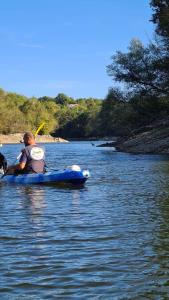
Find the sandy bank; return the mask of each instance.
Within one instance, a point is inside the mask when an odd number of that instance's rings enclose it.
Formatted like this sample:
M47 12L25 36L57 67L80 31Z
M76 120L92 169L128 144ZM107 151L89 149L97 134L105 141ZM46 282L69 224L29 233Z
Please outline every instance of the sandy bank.
M23 133L17 133L13 134L5 135L0 135L0 144L9 144L20 143L21 140L22 142L23 137ZM64 143L69 141L63 139L59 137L55 137L55 138L49 135L37 135L36 138L36 142L39 143L49 143L64 142Z

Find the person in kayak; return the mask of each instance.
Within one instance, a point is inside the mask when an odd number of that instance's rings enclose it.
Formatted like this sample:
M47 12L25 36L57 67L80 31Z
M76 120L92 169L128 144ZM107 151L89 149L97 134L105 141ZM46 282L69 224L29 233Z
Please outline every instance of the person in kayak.
M20 174L39 173L44 173L45 171L45 151L43 147L39 145L36 144L34 135L30 132L26 132L23 137L24 145L25 143L25 148L21 151L21 155L18 164L11 166L7 169L6 175L10 175L13 174L17 175Z
M4 174L6 172L7 168L7 162L5 157L0 151L0 174Z

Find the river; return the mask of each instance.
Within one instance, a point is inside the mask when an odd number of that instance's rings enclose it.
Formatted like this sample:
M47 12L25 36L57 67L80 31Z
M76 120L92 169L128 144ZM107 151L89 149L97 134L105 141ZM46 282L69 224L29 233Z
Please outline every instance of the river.
M72 142L64 144L46 144L46 161L49 169L61 169L74 164L78 164L84 168L89 168L92 177L86 182L85 187L68 188L38 185L26 186L0 184L0 299L27 299L125 299L169 299L169 157L160 155L132 155L124 153L119 153L110 148L99 148L88 142ZM1 150L11 162L20 153L21 145L4 145Z

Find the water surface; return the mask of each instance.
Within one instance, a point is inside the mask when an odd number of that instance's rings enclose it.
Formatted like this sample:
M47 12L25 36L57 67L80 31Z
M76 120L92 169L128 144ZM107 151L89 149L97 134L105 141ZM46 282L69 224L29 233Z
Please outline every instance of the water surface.
M133 155L115 152L112 148L96 148L89 142L73 142L66 144L46 144L47 160L48 169L61 169L74 164L78 164L84 168L88 167L91 172L91 177L83 188L62 188L54 186L38 186L0 185L0 299L169 299L169 176L169 160L167 156L154 155ZM21 145L5 145L1 149L11 162L19 153Z

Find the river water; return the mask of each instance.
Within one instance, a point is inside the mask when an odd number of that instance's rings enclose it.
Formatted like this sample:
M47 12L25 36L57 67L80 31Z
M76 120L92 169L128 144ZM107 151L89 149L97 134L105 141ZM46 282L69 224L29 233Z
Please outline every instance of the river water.
M0 299L132 299L169 299L169 157L157 155L133 155L115 152L112 148L99 148L94 146L89 142L72 142L65 144L46 144L47 164L49 169L61 169L74 164L78 164L84 168L89 168L92 177L86 182L85 187L67 188L52 186L25 186L0 184ZM0 149L8 158L10 162L18 155L21 145L5 145Z

